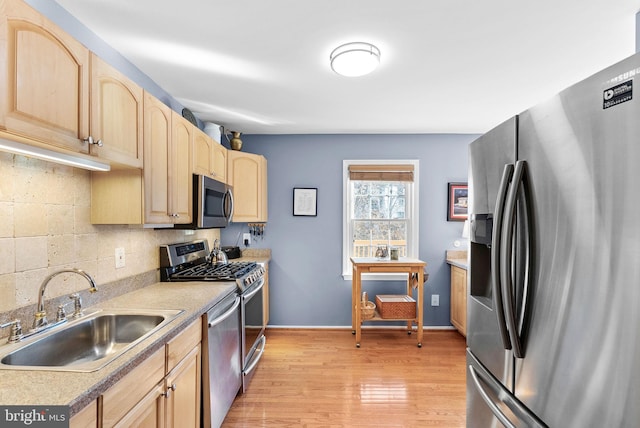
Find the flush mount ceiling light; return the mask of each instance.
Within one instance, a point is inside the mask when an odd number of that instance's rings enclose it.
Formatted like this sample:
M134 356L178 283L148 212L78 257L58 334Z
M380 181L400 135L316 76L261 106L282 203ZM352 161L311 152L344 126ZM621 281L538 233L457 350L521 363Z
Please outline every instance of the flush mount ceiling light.
M378 66L380 59L380 50L375 46L369 43L363 42L350 42L342 45L334 49L330 55L330 61L332 70L338 74L348 77L353 77L362 76L371 73Z

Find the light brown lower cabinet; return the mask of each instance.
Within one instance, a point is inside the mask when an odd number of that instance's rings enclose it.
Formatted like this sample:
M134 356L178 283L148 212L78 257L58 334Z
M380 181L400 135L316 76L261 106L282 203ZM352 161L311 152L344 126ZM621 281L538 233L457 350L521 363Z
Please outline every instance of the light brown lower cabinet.
M97 400L94 401L72 417L69 422L69 428L96 428L98 425L98 407Z
M121 379L101 396L102 427L179 427L196 428L200 426L201 362L201 343L202 331L201 320L198 319L183 331Z
M467 272L465 269L451 265L451 294L450 303L451 301L450 315L451 323L460 333L466 337L467 299Z
M164 382L160 382L130 410L129 410L121 420L114 425L114 427L121 428L137 427L138 428L151 428L164 427L165 401L163 396L165 389Z
M165 381L166 401L166 427L200 427L200 402L201 380L201 350L199 344L168 374Z

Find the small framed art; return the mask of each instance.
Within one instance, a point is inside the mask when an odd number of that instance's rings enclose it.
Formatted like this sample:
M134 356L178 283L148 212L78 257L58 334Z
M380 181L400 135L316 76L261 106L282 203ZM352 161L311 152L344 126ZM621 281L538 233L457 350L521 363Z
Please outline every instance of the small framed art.
M468 217L468 187L467 183L460 182L458 183L448 183L448 198L447 221L465 221Z
M317 216L317 188L293 188L293 216Z

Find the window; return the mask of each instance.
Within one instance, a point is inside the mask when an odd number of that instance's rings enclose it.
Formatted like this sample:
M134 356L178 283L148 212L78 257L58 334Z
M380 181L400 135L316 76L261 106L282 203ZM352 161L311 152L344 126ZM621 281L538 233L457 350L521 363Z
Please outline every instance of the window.
M369 160L344 160L343 165L344 201L343 228L343 278L351 279L352 269L350 257L374 257L379 245L385 245L389 248L397 246L401 257L418 258L418 160L375 161ZM385 279L396 279L394 274L380 274Z

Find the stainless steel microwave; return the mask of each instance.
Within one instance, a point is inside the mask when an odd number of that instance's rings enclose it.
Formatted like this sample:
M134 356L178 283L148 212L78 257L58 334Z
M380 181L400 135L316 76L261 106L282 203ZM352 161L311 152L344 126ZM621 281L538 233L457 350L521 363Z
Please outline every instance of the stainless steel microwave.
M232 188L226 184L213 179L207 176L193 174L193 222L189 224L176 224L175 228L189 229L224 228L230 223L233 210L233 199Z

